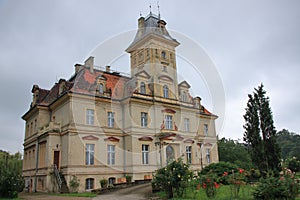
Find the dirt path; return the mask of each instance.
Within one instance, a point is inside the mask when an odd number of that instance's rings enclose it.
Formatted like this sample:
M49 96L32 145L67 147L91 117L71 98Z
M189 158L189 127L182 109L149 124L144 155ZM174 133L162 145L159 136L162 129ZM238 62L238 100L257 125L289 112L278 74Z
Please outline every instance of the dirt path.
M101 195L96 196L98 197L93 198L93 200L144 200L148 199L149 195L151 192L151 184L149 183L145 184L139 185L138 186L134 186L129 188L121 189L115 192L110 193Z

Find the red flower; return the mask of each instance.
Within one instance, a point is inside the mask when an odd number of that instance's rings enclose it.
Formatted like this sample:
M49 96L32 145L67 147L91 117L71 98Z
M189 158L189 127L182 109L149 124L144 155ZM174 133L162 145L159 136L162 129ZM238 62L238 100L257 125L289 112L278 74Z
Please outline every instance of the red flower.
M240 168L239 171L240 175L241 174L245 171L244 170Z
M224 172L223 175L223 176L227 176L228 174L228 172Z
M205 183L201 186L205 189L206 188L206 184Z
M207 182L210 183L210 179L207 179Z
M217 188L217 190L220 186L219 187L218 183L214 182L215 188Z

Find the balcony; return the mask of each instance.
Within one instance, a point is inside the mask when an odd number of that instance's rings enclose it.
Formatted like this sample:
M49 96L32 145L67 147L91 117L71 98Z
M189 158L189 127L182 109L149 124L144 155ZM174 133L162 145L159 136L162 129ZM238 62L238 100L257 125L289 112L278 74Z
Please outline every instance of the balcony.
M51 132L55 132L60 133L61 131L61 126L59 122L50 122L49 124L43 127L39 130L39 135L41 135L45 133Z

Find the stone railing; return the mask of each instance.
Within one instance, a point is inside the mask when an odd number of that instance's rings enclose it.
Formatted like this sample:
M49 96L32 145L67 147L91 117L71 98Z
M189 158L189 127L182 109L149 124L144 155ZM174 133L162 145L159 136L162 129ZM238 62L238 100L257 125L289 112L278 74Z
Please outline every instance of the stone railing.
M49 132L56 132L60 133L61 131L61 126L59 122L50 122L49 124L45 126L40 129L39 134L43 134Z

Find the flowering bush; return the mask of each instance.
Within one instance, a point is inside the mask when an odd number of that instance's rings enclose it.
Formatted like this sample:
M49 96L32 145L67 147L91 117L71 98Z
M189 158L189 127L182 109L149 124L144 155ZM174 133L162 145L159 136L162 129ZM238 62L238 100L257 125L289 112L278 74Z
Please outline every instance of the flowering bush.
M281 200L282 199L291 200L295 199L296 196L298 192L298 184L295 179L294 174L291 170L290 170L286 168L281 172L279 177L274 176L273 173L269 173L266 178L261 178L253 194L255 199Z
M229 181L228 182L230 183L231 193L234 198L238 198L240 190L242 185L245 184L245 177L246 171L243 169L239 168L238 171L239 172L234 172L234 170L233 169L231 174L228 174L228 172L224 172L223 176L227 176Z
M218 189L220 187L218 183L217 177L213 174L215 173L208 173L207 175L199 176L200 181L200 185L205 191L206 195L208 198L212 198L215 197L216 193L216 189Z
M178 197L182 197L185 190L189 185L189 182L192 178L192 173L189 169L189 165L183 163L182 159L177 160L179 161L174 161L165 167L159 169L155 175L151 186L157 190L158 189L166 191L168 198L173 198L174 194L175 193Z

